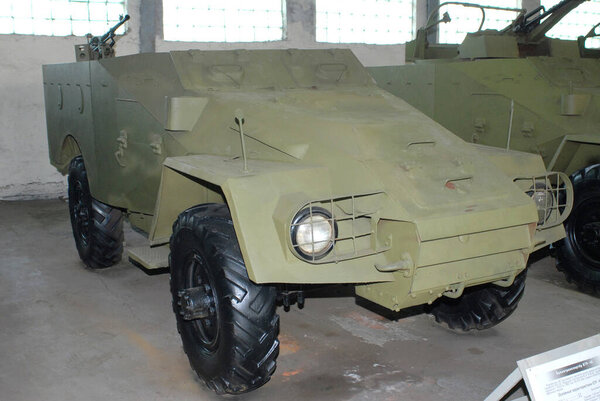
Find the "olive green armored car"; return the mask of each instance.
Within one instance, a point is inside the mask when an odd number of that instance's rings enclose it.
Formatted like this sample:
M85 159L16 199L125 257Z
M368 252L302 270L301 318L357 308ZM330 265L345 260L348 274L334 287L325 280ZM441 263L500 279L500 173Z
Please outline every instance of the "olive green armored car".
M438 321L458 330L483 329L496 325L513 312L523 293L528 254L564 237L563 222L571 209L572 189L566 174L548 172L539 156L468 144L400 99L379 88L350 50L179 51L116 57L103 39L75 48L78 62L43 66L50 161L68 180L69 208L76 247L83 262L90 268L105 268L120 261L123 250L123 220L147 236L147 246L127 249L127 257L147 269L170 268L173 307L184 348L193 369L217 393L243 393L266 383L274 372L279 348L277 302L301 301L304 285L345 283L355 286L357 295L396 312L412 305L427 304Z
M519 9L517 18L503 30L484 30L468 34L461 44L438 44L429 42L435 26L452 19L447 13L439 22L432 16L425 28L419 29L415 40L406 44L406 60L413 63L402 66L376 67L368 69L378 85L405 100L468 142L540 154L547 168L568 174L575 188L574 209L566 223L566 238L553 246L559 270L563 271L569 281L574 281L583 291L600 293L600 49L589 48L590 39L597 35L598 25L592 26L588 34L575 41L555 39L546 36L547 32L584 1L580 0L566 0L547 10L541 7L529 13Z

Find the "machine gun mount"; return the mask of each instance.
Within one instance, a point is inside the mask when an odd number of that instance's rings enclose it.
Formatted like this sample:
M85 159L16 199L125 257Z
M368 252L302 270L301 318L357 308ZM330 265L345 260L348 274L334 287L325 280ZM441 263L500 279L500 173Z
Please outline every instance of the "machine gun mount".
M75 45L76 61L85 61L96 60L104 58L114 57L115 53L113 48L116 43L115 33L118 28L131 18L129 15L120 16L119 22L112 27L103 35L101 37L97 36L87 35L88 43L81 45Z

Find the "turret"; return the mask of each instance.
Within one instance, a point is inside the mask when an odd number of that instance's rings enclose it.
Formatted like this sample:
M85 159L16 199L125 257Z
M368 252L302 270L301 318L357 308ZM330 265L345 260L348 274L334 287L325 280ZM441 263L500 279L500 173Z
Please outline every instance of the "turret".
M594 32L598 24L585 36L580 37L576 43L560 43L556 40L547 38L546 34L567 15L586 0L564 0L547 10L542 5L528 13L523 9L488 6L469 3L447 2L442 3L432 11L424 27L420 28L417 33L416 39L406 44L406 62L422 59L451 59L514 58L534 56L570 56L578 54L582 57L600 57L600 51L585 49L585 39L598 35ZM451 22L451 17L448 12L444 13L442 19L434 20L441 8L448 5L455 5L471 8L477 8L481 10L481 22L476 32L468 33L461 44L448 44L430 43L431 32L438 24ZM486 16L485 9L517 12L517 16L508 26L500 30L482 30Z
M121 27L124 23L130 19L130 15L120 16L119 22L112 27L103 35L101 37L88 34L88 44L75 45L76 61L85 61L96 60L104 58L114 57L115 53L113 46L116 44L116 30Z

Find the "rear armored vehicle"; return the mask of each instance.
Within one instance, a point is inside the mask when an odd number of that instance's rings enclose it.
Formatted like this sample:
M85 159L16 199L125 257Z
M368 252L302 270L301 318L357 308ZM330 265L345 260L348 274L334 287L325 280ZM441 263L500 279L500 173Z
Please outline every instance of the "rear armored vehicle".
M75 242L81 259L90 268L105 268L121 260L124 219L149 238L147 246L127 250L128 258L148 269L170 267L173 311L192 368L215 392L242 393L264 385L274 372L279 348L276 300L303 302L303 286L317 284L354 284L357 295L394 311L418 304L431 304L431 312L438 321L458 330L487 329L513 313L524 290L528 254L565 236L562 222L570 210L572 187L563 173L547 173L540 156L472 145L463 141L408 104L377 87L366 70L349 50L322 50L182 51L114 57L110 44L103 38L76 48L78 62L43 66L50 160L59 171L69 176L69 206Z
M545 34L585 0L566 0L547 10L540 7L528 13L524 10L516 10L518 17L503 30L481 30L467 35L461 44L437 44L429 41L435 36L434 27L452 21L447 12L438 22L435 17L448 3L443 3L433 13L425 27L418 30L416 40L406 44L406 61L415 63L401 66L369 68L379 86L402 98L468 142L540 154L548 170L555 170L568 174L575 188L574 210L565 224L567 234L565 239L554 246L558 269L587 293L600 290L600 50L589 46L598 34L599 24L589 27L589 32L575 41L550 38ZM480 7L485 18L485 10L498 8L463 3L462 7Z

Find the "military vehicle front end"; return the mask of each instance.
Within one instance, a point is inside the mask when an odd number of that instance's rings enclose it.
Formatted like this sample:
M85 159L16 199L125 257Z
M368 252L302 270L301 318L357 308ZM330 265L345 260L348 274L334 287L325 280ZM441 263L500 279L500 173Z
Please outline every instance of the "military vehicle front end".
M548 169L568 174L575 188L574 211L565 224L567 237L555 245L558 267L585 292L600 291L600 118L600 50L586 47L597 34L598 24L576 41L551 38L545 34L585 0L566 0L547 10L541 7L528 13L522 9L511 24L501 30L481 30L467 35L461 44L437 44L428 40L434 35L433 28L440 23L450 22L451 16L434 22L435 12L425 28L420 29L415 40L406 45L406 60L414 63L401 66L373 67L368 70L381 87L402 98L468 142L486 145L508 150L517 150L540 155ZM439 11L444 10L447 3L441 3Z
M106 267L120 260L123 217L148 237L148 247L128 250L130 259L148 268L170 267L173 304L184 346L194 370L217 392L240 393L262 386L273 373L278 350L275 298L284 285L353 283L358 295L394 311L428 302L437 320L459 330L484 329L499 323L515 309L523 291L528 254L565 236L562 222L570 211L572 188L565 174L547 172L539 156L470 145L399 99L378 88L350 50L191 51L96 58L76 63L43 66L50 160L63 174L69 174L69 201L75 239L80 256L90 268Z

